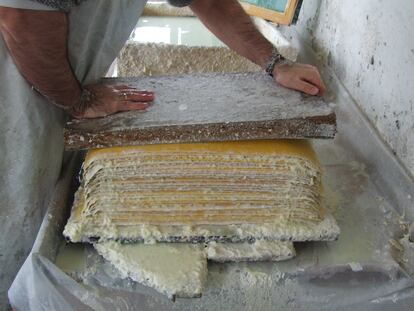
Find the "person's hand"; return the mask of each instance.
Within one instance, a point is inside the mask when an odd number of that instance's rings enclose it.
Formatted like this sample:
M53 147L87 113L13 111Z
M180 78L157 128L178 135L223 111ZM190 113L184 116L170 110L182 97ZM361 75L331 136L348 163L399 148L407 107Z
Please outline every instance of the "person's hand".
M154 99L154 92L137 90L136 88L124 85L115 85L92 84L84 87L84 88L89 94L89 95L84 104L87 106L81 112L73 111L72 115L76 118L80 119L85 118L95 118L102 117L123 111L138 110L145 110L151 103Z
M322 80L317 68L311 65L297 63L291 64L281 64L275 66L274 73L275 81L281 85L285 87L300 91L307 94L312 95L321 95L325 92L326 88Z

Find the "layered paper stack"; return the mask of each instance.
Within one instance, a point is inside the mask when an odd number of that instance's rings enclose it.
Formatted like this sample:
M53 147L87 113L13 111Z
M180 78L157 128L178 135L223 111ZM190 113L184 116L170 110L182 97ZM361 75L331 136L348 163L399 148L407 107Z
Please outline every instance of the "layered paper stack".
M112 148L90 151L84 163L83 182L77 193L73 212L64 234L74 242L96 240L111 240L179 242L229 241L233 242L252 241L257 239L302 241L311 240L331 240L337 238L338 230L335 222L324 210L321 204L321 174L319 165L312 149L306 141L272 140L266 141L222 142L199 144L170 144Z
M72 213L63 233L73 242L99 242L96 247L103 256L125 271L130 267L132 278L156 288L170 296L177 294L188 297L199 296L202 281L206 273L183 273L194 279L181 278L183 286L167 290L156 282L159 278L146 276L162 270L155 267L155 260L146 261L156 252L165 253L177 263L184 262L181 252L183 242L199 243L194 257L221 261L286 260L296 255L291 241L334 240L339 236L339 228L331 215L327 214L321 203L322 199L321 169L311 145L306 140L261 140L252 141L154 145L109 148L89 151L84 163L82 184L76 194ZM136 247L126 246L108 241L138 243ZM137 274L137 267L154 267L147 270ZM147 247L139 242L152 243L157 242L156 246ZM131 258L137 258L135 264L131 266ZM186 264L182 271L190 269ZM177 246L177 252L171 252ZM198 286L186 286L190 283Z

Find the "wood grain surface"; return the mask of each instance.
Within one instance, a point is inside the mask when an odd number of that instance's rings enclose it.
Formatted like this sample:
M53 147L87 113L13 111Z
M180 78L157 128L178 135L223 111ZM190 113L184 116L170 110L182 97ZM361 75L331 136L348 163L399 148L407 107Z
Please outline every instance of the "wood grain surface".
M141 89L154 91L156 98L151 107L144 112L137 111L120 113L103 118L84 120L74 120L67 122L64 132L66 150L98 148L116 146L174 143L223 141L288 138L293 139L316 138L333 138L336 132L336 116L332 108L319 97L313 97L276 85L270 77L261 73L243 73L241 74L206 74L159 76L120 79L122 78L103 79L102 83L131 85Z

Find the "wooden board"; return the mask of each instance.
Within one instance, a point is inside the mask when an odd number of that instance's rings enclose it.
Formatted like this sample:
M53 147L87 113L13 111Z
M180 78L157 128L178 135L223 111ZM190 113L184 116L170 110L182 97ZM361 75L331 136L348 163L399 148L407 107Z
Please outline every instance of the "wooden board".
M295 24L302 4L302 0L273 1L255 0L249 0L245 1L241 1L241 4L248 15L255 16L280 24L285 25ZM284 6L284 10L280 9Z
M118 79L104 79L103 83L131 85L143 89L155 91L156 98L153 104L146 112L134 111L120 113L103 118L84 120L73 120L67 123L64 133L66 150L98 148L116 146L170 143L199 142L263 139L294 138L333 138L336 132L336 117L332 108L319 97L313 97L276 85L270 77L261 73L242 74L200 74Z
M242 0L242 2L244 2L252 4L256 6L272 10L279 12L283 12L287 9L286 8L288 5L292 0Z

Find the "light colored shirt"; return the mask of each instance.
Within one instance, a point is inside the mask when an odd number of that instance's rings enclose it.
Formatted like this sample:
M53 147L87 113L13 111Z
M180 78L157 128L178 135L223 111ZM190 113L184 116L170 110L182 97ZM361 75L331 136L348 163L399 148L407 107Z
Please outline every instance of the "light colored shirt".
M51 200L62 167L64 114L33 89L20 73L0 34L0 267L0 310L6 310L7 291L20 267L31 249L44 214ZM125 43L143 10L146 0L87 0L76 6L77 1L63 1L57 4L74 3L68 15L68 57L76 77L83 85L96 82L103 77ZM9 300L15 310L79 310L80 304L88 309L97 309L92 307L86 307L85 301L73 302L72 298L78 297L65 286L67 280L47 280L54 277L53 272L44 270L43 262L50 261L42 256L39 250L35 249L32 257L26 261L27 265L22 270L9 293ZM38 5L35 1L21 0L0 0L0 5L19 8L48 10L48 7ZM45 245L42 238L37 245ZM41 3L53 3L49 0Z

